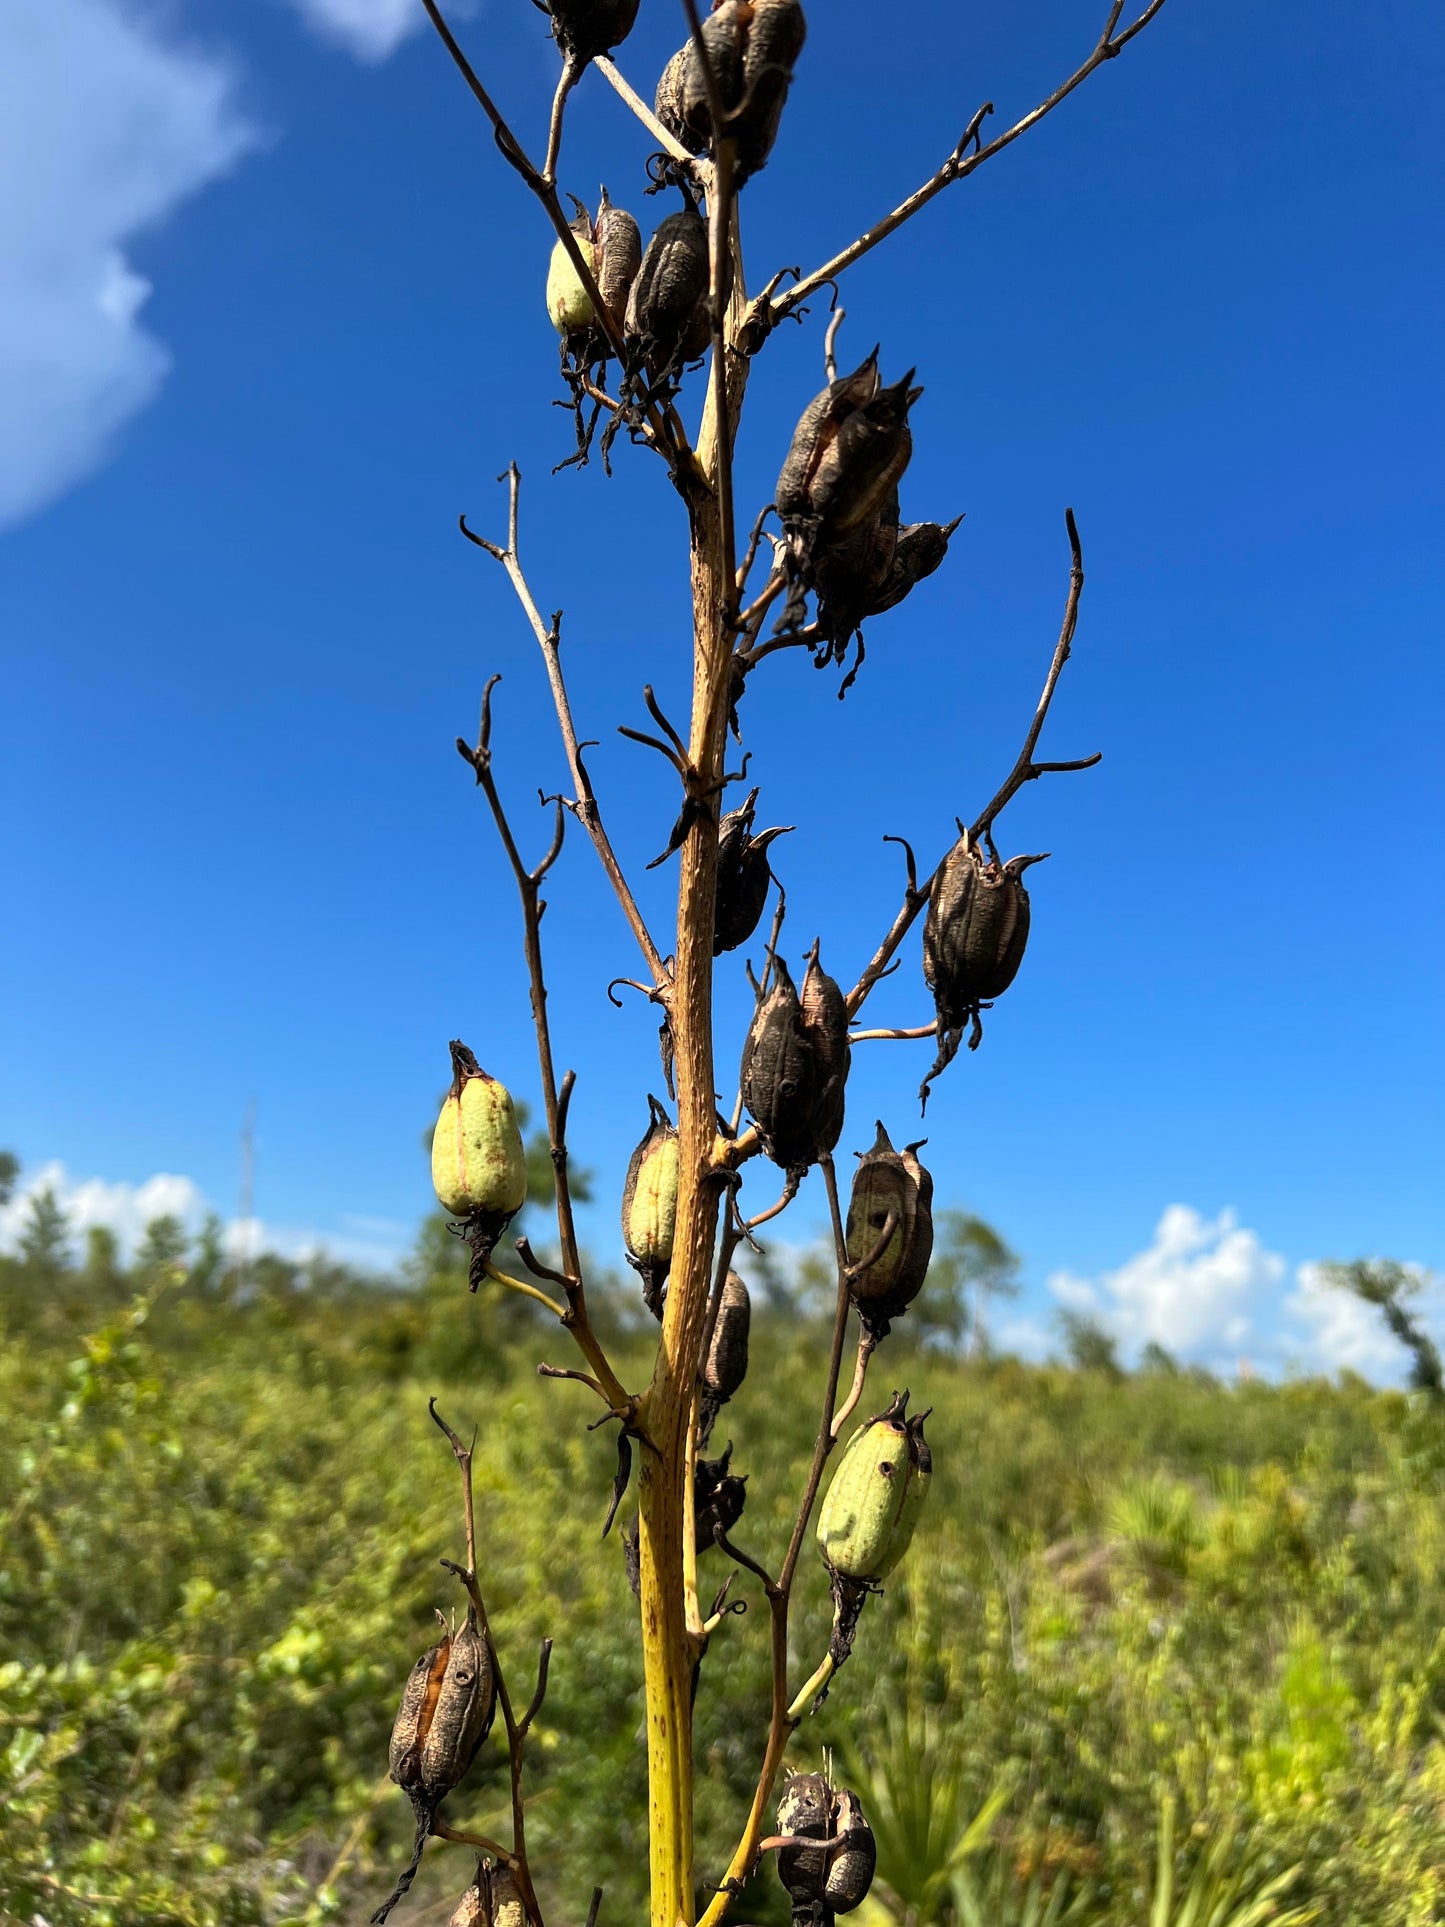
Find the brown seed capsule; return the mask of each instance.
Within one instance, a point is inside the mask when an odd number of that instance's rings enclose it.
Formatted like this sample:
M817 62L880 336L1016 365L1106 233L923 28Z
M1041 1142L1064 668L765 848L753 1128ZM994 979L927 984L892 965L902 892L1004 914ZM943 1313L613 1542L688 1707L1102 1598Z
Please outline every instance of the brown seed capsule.
M820 942L816 939L808 960L800 1001L804 1031L813 1050L817 1071L814 1123L815 1155L834 1149L843 1125L846 1083L851 1059L846 1002L837 983L822 970L819 959Z
M713 954L718 955L737 948L753 934L761 917L772 875L767 854L769 843L790 829L778 826L753 835L752 828L758 789L752 790L741 807L723 816L719 825Z
M732 1448L731 1442L718 1460L698 1460L694 1476L694 1504L696 1543L700 1551L714 1544L718 1533L727 1534L742 1516L745 1504L746 1477L729 1473Z
M924 977L935 997L939 1052L920 1092L926 1103L930 1082L953 1060L965 1027L971 1025L970 1048L976 1048L983 1034L979 1011L1009 988L1021 963L1029 931L1030 905L1021 875L1028 866L1043 859L1041 855L1013 857L1004 863L988 857L964 830L940 867L933 883L923 933Z
M815 546L812 558L812 581L818 597L817 621L820 633L827 642L844 645L873 612L891 577L899 538L899 510L897 489L894 485L876 512L848 534Z
M881 387L875 350L856 371L833 382L810 404L799 420L774 496L785 528L809 557L817 544L830 542L863 524L883 506L908 463L912 446L907 414L923 389L911 387L912 369L898 383Z
M495 1682L489 1647L479 1628L474 1610L469 1607L465 1621L451 1640L446 1664L435 1698L431 1718L419 1742L419 1778L421 1789L429 1798L438 1799L454 1788L467 1773L492 1723L495 1707Z
M450 1652L451 1640L449 1635L419 1658L409 1675L394 1724L389 1747L390 1777L407 1791L421 1784L420 1756L421 1744L430 1725Z
M690 207L666 216L650 239L630 291L625 318L625 333L629 345L657 376L673 373L705 352L710 338L709 301L709 256L707 226L701 215Z
M740 1081L744 1103L757 1124L769 1156L789 1173L805 1171L816 1159L815 1107L818 1093L818 1065L805 1025L797 991L782 957L774 958L774 983L767 996L760 1000L744 1048Z
M880 1340L889 1332L891 1319L900 1315L922 1287L933 1251L932 1177L916 1158L917 1145L907 1146L901 1155L895 1151L881 1120L873 1148L861 1158L852 1186L846 1225L846 1244L850 1266L864 1266L850 1278L849 1291L866 1327ZM893 1228L879 1250L891 1218Z
M794 67L807 34L800 0L723 0L702 22L701 35L721 107L727 115L735 144L736 185L740 187L765 164L777 134ZM668 63L658 84L655 107L662 124L693 154L701 155L711 150L713 130L707 71L691 38Z
M849 1789L837 1789L834 1795L832 1833L838 1844L829 1851L822 1898L830 1912L844 1915L854 1910L866 1896L873 1882L877 1858L876 1842L857 1795Z
M750 1297L745 1283L734 1271L728 1271L720 1298L712 1336L702 1368L699 1402L699 1445L705 1445L709 1439L719 1411L736 1393L744 1381L747 1369L750 1322Z
M487 1871L483 1863L479 1861L474 1879L462 1896L448 1922L448 1927L492 1927Z
M638 12L639 0L548 0L547 7L553 22L553 34L565 59L573 63L584 63L618 46L630 33Z
M490 1869L490 1927L527 1927L527 1913L514 1875L508 1866L498 1865Z
M649 1094L650 1125L645 1135L634 1151L627 1171L622 1204L622 1228L627 1258L642 1278L644 1301L657 1319L662 1317L666 1281L672 1257L678 1193L678 1136L661 1102Z
M823 1774L791 1774L786 1782L777 1805L777 1825L780 1835L824 1841L830 1837L833 1809L832 1790ZM822 1900L826 1877L828 1849L792 1846L778 1850L777 1867L780 1880L797 1906Z
M628 297L642 260L638 224L628 212L612 204L604 185L595 224L586 206L572 197L578 213L569 224L591 272L608 315L619 333L624 327ZM548 314L570 350L584 359L604 359L610 350L591 298L562 241L553 247L547 286Z
M898 605L917 583L936 571L946 555L949 542L961 518L946 525L928 522L904 526L899 530L895 552L887 578L873 600L869 615L882 613Z

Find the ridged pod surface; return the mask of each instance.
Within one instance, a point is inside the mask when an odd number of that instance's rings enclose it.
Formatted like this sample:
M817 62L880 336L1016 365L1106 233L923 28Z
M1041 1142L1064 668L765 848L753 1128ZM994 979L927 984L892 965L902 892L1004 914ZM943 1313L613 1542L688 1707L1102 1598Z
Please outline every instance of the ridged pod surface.
M739 947L754 933L762 915L772 874L767 853L769 844L788 829L776 827L752 834L758 791L754 788L739 809L723 815L719 825L713 952L715 956Z
M708 227L700 214L688 207L664 217L649 241L629 295L625 320L627 342L658 372L672 370L704 353L710 340Z
M831 1482L818 1518L817 1539L830 1571L847 1580L877 1582L890 1575L909 1546L932 1473L931 1454L923 1435L924 1414L907 1420L905 1391L881 1414L865 1422L850 1440Z
M857 1794L846 1788L835 1790L831 1830L838 1843L829 1853L822 1896L825 1905L831 1913L846 1914L857 1908L870 1890L876 1869L877 1857L876 1841Z
M774 959L774 986L759 1004L744 1047L740 1081L744 1103L757 1124L769 1156L788 1172L805 1170L816 1159L815 1108L819 1090L818 1064L805 1025L797 989L781 956Z
M472 1608L453 1638L428 1725L419 1742L419 1785L427 1797L438 1798L453 1789L466 1774L490 1728L496 1707L495 1679L489 1648L481 1633Z
M612 204L604 186L595 223L582 203L569 227L589 268L608 315L619 333L624 329L628 298L641 262L640 233L635 219L625 210ZM605 356L609 347L592 300L563 242L558 241L551 252L547 284L547 309L557 331L570 346Z
M672 1256L676 1220L679 1170L677 1133L660 1101L649 1095L650 1125L629 1161L622 1203L622 1230L627 1258L642 1278L645 1303L655 1316L661 1319L665 1284Z
M1030 901L1022 880L1023 871L1042 856L1018 856L1001 863L989 857L964 829L939 869L930 894L923 935L923 970L936 1004L939 1054L921 1090L925 1101L930 1083L955 1056L964 1028L971 1025L970 1048L976 1048L982 1036L980 1007L1001 995L1013 983L1024 954L1030 926Z
M813 1128L815 1157L834 1148L841 1133L844 1117L846 1085L851 1060L846 1003L838 983L821 969L819 940L813 943L800 997L803 1030L812 1049L817 1070Z
M834 381L811 402L799 420L774 495L785 529L805 532L811 544L831 542L866 523L887 502L911 456L912 444L907 415L923 389L911 387L912 369L896 384L881 386L876 349L855 371Z
M778 131L794 67L806 37L806 24L799 0L723 0L701 23L701 38L735 145L736 184L740 187L765 165ZM712 121L706 72L691 36L665 66L656 91L655 108L659 120L690 153L701 155L711 151Z
M504 1085L481 1070L473 1053L457 1040L450 1045L454 1078L432 1138L431 1160L434 1189L443 1209L462 1219L480 1213L502 1216L503 1227L525 1201L527 1182L525 1154L512 1100Z
M902 1154L896 1152L880 1119L874 1145L861 1159L853 1180L846 1223L846 1245L850 1266L864 1266L850 1279L850 1292L866 1326L878 1339L888 1334L891 1319L900 1315L915 1298L925 1279L933 1250L932 1177L916 1156L919 1145L909 1145ZM876 1250L892 1215L895 1225L881 1251Z

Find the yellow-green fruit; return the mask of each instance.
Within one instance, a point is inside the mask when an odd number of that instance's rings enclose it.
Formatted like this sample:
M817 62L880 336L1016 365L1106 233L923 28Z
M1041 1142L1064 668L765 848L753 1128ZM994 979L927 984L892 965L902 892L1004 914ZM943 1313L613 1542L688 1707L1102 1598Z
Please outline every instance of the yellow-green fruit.
M467 1047L455 1041L451 1045L454 1072L452 1086L444 1103L432 1140L432 1178L441 1207L459 1219L481 1214L509 1219L525 1203L527 1184L525 1153L510 1094L500 1082L484 1073Z
M833 1573L854 1581L876 1581L888 1576L902 1557L912 1537L931 1476L931 1457L922 1429L926 1413L911 1420L905 1418L907 1392L894 1399L887 1412L866 1422L849 1442L832 1481L819 1516L817 1537L825 1559Z
M593 303L564 244L559 240L552 250L547 281L546 296L548 312L559 334L564 336L590 329L596 318ZM595 278L597 265L596 252L590 233L590 220L581 233L577 223L572 229L581 255Z
M671 1261L675 1230L679 1173L677 1133L657 1098L649 1097L651 1125L631 1157L625 1185L622 1212L622 1228L628 1260L642 1276L646 1304L660 1319L663 1287Z

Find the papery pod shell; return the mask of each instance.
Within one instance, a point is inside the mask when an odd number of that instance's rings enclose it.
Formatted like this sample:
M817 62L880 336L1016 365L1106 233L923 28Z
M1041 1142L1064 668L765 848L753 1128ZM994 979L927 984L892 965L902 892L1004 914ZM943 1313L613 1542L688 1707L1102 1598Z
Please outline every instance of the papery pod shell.
M701 215L689 207L666 216L649 241L629 294L624 329L628 340L659 369L693 359L706 348L710 330L708 315L709 265L707 226Z
M829 639L846 640L876 608L893 570L899 537L899 511L896 485L870 517L845 535L815 545L812 557L812 580L818 595L818 624Z
M594 243L597 257L596 276L599 290L608 313L619 333L624 330L628 299L641 264L642 253L640 231L634 217L625 210L612 204L604 186L594 232Z
M746 1497L746 1477L732 1474L730 1468L732 1447L730 1443L719 1460L697 1460L694 1475L694 1502L696 1543L700 1551L714 1544L716 1530L729 1533L743 1515Z
M550 256L546 290L547 309L554 326L563 338L588 333L596 323L596 312L590 295L563 241L559 239L554 245ZM597 274L597 253L592 234L590 218L585 210L569 224L580 253L595 278Z
M451 1637L447 1636L419 1659L408 1676L394 1724L389 1746L390 1778L408 1791L421 1785L421 1745L432 1719L451 1649Z
M491 1869L489 1878L491 1911L491 1927L527 1927L527 1912L514 1876L510 1868L498 1865Z
M931 1456L922 1432L923 1415L911 1421L906 1419L906 1391L883 1413L867 1421L852 1437L836 1470L819 1515L817 1538L830 1571L846 1580L878 1582L892 1572L910 1543L932 1471Z
M815 1109L819 1092L817 1062L805 1028L798 992L781 957L774 958L774 986L758 1006L744 1048L740 1081L744 1103L756 1123L769 1156L788 1172L803 1171L816 1160Z
M923 390L911 387L912 370L898 382L878 391L873 398L844 416L828 446L821 451L810 482L810 509L828 534L836 537L862 524L885 502L907 465L913 448L907 413Z
M1022 961L1030 925L1030 900L1021 879L1022 871L1039 857L1015 857L1002 864L990 861L964 831L945 859L931 889L923 936L924 976L935 996L941 1021L951 1029L972 1018L981 1002L998 997L1011 985Z
M875 595L870 613L882 613L900 604L916 584L937 570L945 557L952 534L959 524L955 521L947 526L929 522L910 525L899 529L895 551L886 580Z
M770 842L788 831L780 826L752 835L752 828L758 791L752 790L741 808L723 815L719 825L713 949L714 957L739 947L753 934L762 916L772 875L767 852Z
M677 1132L659 1101L649 1095L651 1125L631 1156L625 1183L622 1208L622 1231L628 1260L642 1277L645 1302L659 1320L662 1314L663 1288L670 1267L675 1233L679 1172Z
M828 1909L835 1914L848 1914L859 1905L870 1890L876 1869L877 1857L876 1842L857 1795L848 1789L837 1789L834 1796L833 1833L840 1843L829 1852L822 1898Z
M799 0L752 0L743 64L743 94L733 126L736 149L736 178L739 188L766 164L778 131L795 64L806 39L806 23Z
M425 1794L438 1798L453 1789L467 1773L492 1723L496 1703L495 1680L489 1647L479 1628L474 1610L469 1607L466 1619L453 1637L431 1720L420 1743L420 1783Z
M842 421L878 394L879 380L876 349L855 371L832 382L808 404L799 419L773 495L784 522L813 516L813 485L818 469L828 454Z
M800 999L804 1031L812 1048L817 1069L814 1114L815 1157L834 1148L841 1133L844 1117L846 1083L851 1059L846 1002L838 984L822 970L819 958L820 944L816 941L810 953Z
M691 154L701 155L709 151L712 129L707 77L691 36L664 67L655 98L656 117ZM701 20L701 36L713 71L724 113L731 113L741 102L744 84L744 48L754 0L722 0L722 4Z
M475 1879L465 1891L449 1919L448 1927L492 1927L486 1868L479 1862Z
M896 1152L882 1123L878 1121L876 1142L860 1161L853 1180L846 1223L846 1245L850 1266L862 1266L875 1250L891 1212L897 1223L882 1251L850 1280L850 1292L866 1323L880 1337L886 1335L891 1317L898 1316L917 1295L926 1277L933 1247L932 1178L916 1157L917 1146L909 1146L902 1155Z
M788 1777L778 1802L776 1817L778 1832L782 1835L825 1840L831 1837L834 1795L823 1774L793 1774ZM821 1846L816 1849L800 1847L781 1848L777 1855L777 1868L780 1880L796 1904L822 1900L827 1864L827 1850Z
M548 0L548 10L552 18L554 36L565 58L577 62L583 62L604 54L622 43L634 26L640 0Z
M433 1184L443 1209L460 1219L481 1213L501 1217L502 1227L525 1203L527 1184L525 1152L512 1101L504 1085L481 1070L474 1055L459 1041L451 1042L453 1081L433 1135L431 1155Z
M736 1272L729 1270L719 1301L717 1318L702 1370L703 1387L721 1403L729 1401L741 1387L747 1373L750 1324L750 1297L746 1284Z

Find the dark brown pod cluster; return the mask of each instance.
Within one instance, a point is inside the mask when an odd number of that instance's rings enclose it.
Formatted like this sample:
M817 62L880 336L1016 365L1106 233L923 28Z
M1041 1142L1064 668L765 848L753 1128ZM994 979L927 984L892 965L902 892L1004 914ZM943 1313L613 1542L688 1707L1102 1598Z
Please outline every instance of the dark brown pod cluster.
M854 373L835 380L810 403L799 420L777 484L775 501L786 532L810 558L814 548L831 543L866 523L884 507L911 457L912 444L907 415L923 390L911 386L913 370L891 386L881 385L876 348Z
M853 1272L848 1286L864 1327L878 1340L888 1334L892 1319L902 1314L923 1286L931 1257L934 1237L931 1210L934 1180L915 1155L920 1145L908 1145L900 1155L894 1148L880 1120L874 1145L861 1159L853 1181L846 1223L846 1249Z
M834 1789L823 1774L794 1774L786 1782L776 1810L779 1834L796 1843L778 1849L778 1874L792 1901L794 1921L824 1924L859 1907L871 1887L876 1865L876 1843L857 1795L849 1789ZM818 1841L817 1847L801 1843Z
M851 639L860 632L864 622L899 605L917 584L940 566L961 517L946 525L929 522L900 526L896 486L875 514L849 534L814 548L811 567L812 583L818 598L817 623L820 646L815 653L816 666L842 660Z
M699 1415L699 1446L706 1445L720 1410L739 1390L747 1373L750 1324L750 1297L745 1283L737 1273L729 1270L718 1303L716 1320L700 1374Z
M571 64L582 64L615 48L628 36L635 22L640 0L548 0L547 9L553 21L553 35L565 59Z
M940 868L931 889L923 936L924 977L933 993L937 1012L938 1055L919 1093L926 1104L930 1083L955 1057L965 1027L972 1026L968 1047L977 1048L983 1034L979 1011L1010 987L1022 960L1029 932L1030 904L1021 874L1042 855L1013 857L1004 863L988 855L962 831Z
M745 1105L758 1126L767 1154L791 1176L799 1175L835 1146L842 1127L846 1080L850 1061L846 1008L839 986L821 970L815 943L801 999L782 958L774 958L774 986L758 1004L742 1056L741 1087Z
M625 334L630 354L659 381L677 374L684 364L704 355L710 340L709 296L710 280L707 222L690 206L665 217L649 241L631 288L625 314Z
M719 827L713 956L738 948L753 934L762 915L772 874L767 853L769 844L791 827L775 827L752 834L758 791L755 787L740 808L722 816Z
M806 24L799 0L722 0L702 23L701 36L728 130L735 142L736 182L739 187L765 165L777 135L794 68L806 36ZM713 132L707 70L692 37L666 65L657 88L655 106L658 119L692 154L701 155L712 150Z
M702 1550L716 1543L718 1534L728 1534L741 1518L745 1505L746 1477L730 1473L732 1447L730 1443L718 1460L698 1460L694 1477L694 1507L696 1542L698 1549Z
M389 1745L390 1776L408 1795L417 1821L414 1855L388 1899L371 1919L380 1924L412 1884L438 1805L466 1776L492 1723L496 1701L495 1679L490 1650L470 1606L464 1623L418 1659L403 1690Z

